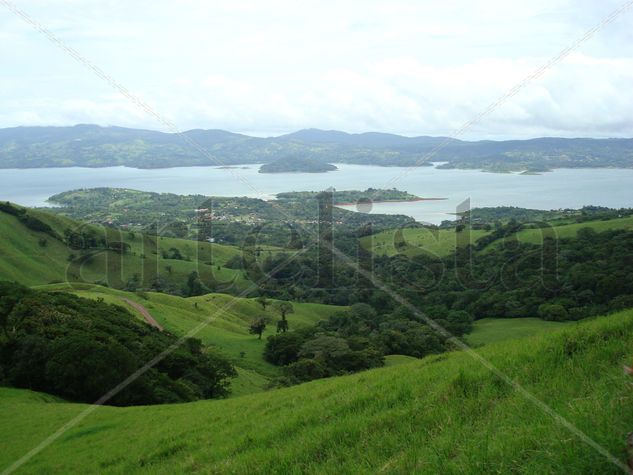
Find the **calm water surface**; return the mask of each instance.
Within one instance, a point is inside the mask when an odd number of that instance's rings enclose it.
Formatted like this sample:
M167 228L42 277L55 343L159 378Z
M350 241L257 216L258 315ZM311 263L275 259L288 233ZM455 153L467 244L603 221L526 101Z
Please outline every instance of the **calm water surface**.
M427 198L448 198L442 201L427 201L408 203L375 203L371 212L407 214L421 221L438 223L445 219L450 219L458 204L469 198L473 207L505 205L541 209L576 208L591 204L612 207L633 207L633 169L561 169L539 175L501 174L487 173L476 170L441 170L431 167L423 167L413 170L407 168L338 164L339 171L315 174L292 173L276 174L258 174L259 165L250 165L246 168L226 169L215 167L189 167L149 170L120 167L97 168L0 169L0 200L8 200L27 206L47 206L46 199L56 193L79 188L110 187L130 188L147 191L216 196L245 196L269 199L276 193L286 191L317 191L332 187L340 190L393 187Z

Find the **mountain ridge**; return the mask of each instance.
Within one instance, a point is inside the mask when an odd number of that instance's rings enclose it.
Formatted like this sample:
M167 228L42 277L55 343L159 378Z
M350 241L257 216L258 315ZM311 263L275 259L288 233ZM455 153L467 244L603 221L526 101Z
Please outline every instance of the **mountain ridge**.
M539 137L523 140L496 141L492 140L466 141L445 137L420 136L410 137L379 132L368 132L356 134L333 130L305 129L275 137L257 137L216 129L195 129L184 131L179 134L114 126L104 127L92 124L79 124L74 126L23 126L0 129L0 168L34 168L78 166L87 167L127 166L137 168L165 168L183 166L204 166L267 163L284 157L293 156L325 162L386 166L417 166L431 162L446 162L442 168L467 168L491 171L546 171L555 168L598 167L633 168L633 138L581 138Z

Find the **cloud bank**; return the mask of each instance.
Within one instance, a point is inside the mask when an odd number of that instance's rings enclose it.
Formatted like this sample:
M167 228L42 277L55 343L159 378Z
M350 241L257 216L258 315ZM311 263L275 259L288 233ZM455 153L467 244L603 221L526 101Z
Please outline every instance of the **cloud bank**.
M15 4L183 129L216 128L260 135L274 135L309 127L361 132L373 130L412 135L449 135L615 9L620 2L554 1L423 2L399 0L390 2L205 1L153 2L35 0ZM628 11L581 47L471 129L463 138L525 138L537 136L579 136L612 137L633 136L633 88L633 39L630 27L633 11ZM161 129L161 126L7 10L0 10L0 54L3 72L0 78L0 126L90 123Z

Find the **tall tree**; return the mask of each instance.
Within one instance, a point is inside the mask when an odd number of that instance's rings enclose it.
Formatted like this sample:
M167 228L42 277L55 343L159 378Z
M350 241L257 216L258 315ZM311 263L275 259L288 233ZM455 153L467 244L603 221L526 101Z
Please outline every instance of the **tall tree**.
M261 339L262 333L263 333L266 327L266 318L264 317L259 317L257 318L251 322L249 329L249 333L258 335L258 339L262 340Z
M281 316L281 320L277 322L277 333L284 332L288 331L289 325L286 316L290 314L294 313L294 308L291 302L283 301L276 304L275 307Z

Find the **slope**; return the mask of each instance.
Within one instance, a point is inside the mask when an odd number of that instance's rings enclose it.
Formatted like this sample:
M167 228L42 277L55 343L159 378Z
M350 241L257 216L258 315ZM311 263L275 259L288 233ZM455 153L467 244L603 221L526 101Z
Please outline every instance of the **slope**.
M275 333L275 322L279 317L274 307L275 300L271 300L265 311L255 299L234 297L224 294L209 294L197 297L184 298L160 293L146 292L132 293L94 285L75 285L55 284L37 287L42 290L55 291L70 291L83 298L102 299L107 302L123 306L143 320L143 315L135 308L127 304L124 300L129 300L143 306L160 325L173 334L181 336L191 331L199 325L206 323L194 336L208 346L212 346L229 359L237 367L239 376L232 382L232 396L261 391L269 382L270 378L279 375L279 368L263 360L262 353L266 337ZM345 308L344 307L307 303L293 303L294 311L288 318L291 330L314 324ZM261 340L248 332L249 324L257 316L266 316L270 322L263 334Z
M456 233L454 228L446 229L435 229L420 227L414 228L392 229L361 238L361 245L367 250L379 255L392 256L398 254L409 256L425 253L441 257L449 255L458 247L464 246L469 243L474 244L482 237L489 235L492 232L481 229L465 230ZM633 216L620 218L588 221L577 223L554 224L550 227L540 228L528 228L524 229L504 239L515 239L521 243L542 244L544 238L555 238L559 239L576 237L578 230L585 228L590 228L597 232L621 229L628 230L633 229ZM485 248L490 250L499 245L500 241L494 241Z
M448 255L454 251L456 247L475 243L477 239L490 233L484 230L470 230L470 240L468 240L469 235L462 230L459 234L453 229L435 229L420 227L384 231L370 236L361 237L361 244L363 248L378 255L392 256L398 254L403 254L410 257L418 254L425 253L442 257Z
M130 280L136 280L135 286L149 288L159 281L161 285L180 289L191 272L196 271L204 283L218 290L240 292L250 284L241 271L223 267L228 260L240 253L238 247L166 237L159 237L78 222L62 216L31 209L26 214L50 226L54 233L47 233L29 228L15 216L0 210L0 280L15 280L27 285L38 285L56 282L100 282L116 288L124 288ZM92 249L71 249L63 237L68 230L84 237L89 234L97 240L103 240L109 246L120 245L129 246L124 253L109 247Z
M24 465L22 473L174 473L178 472L217 473L617 473L622 470L464 352L430 357L411 363L234 399L152 407L116 408L101 406ZM633 310L526 339L489 345L478 352L508 376L618 459L625 460L625 436L633 427L633 393L621 365L629 361L633 342ZM60 402L44 395L1 388L0 468L9 465L87 407Z

